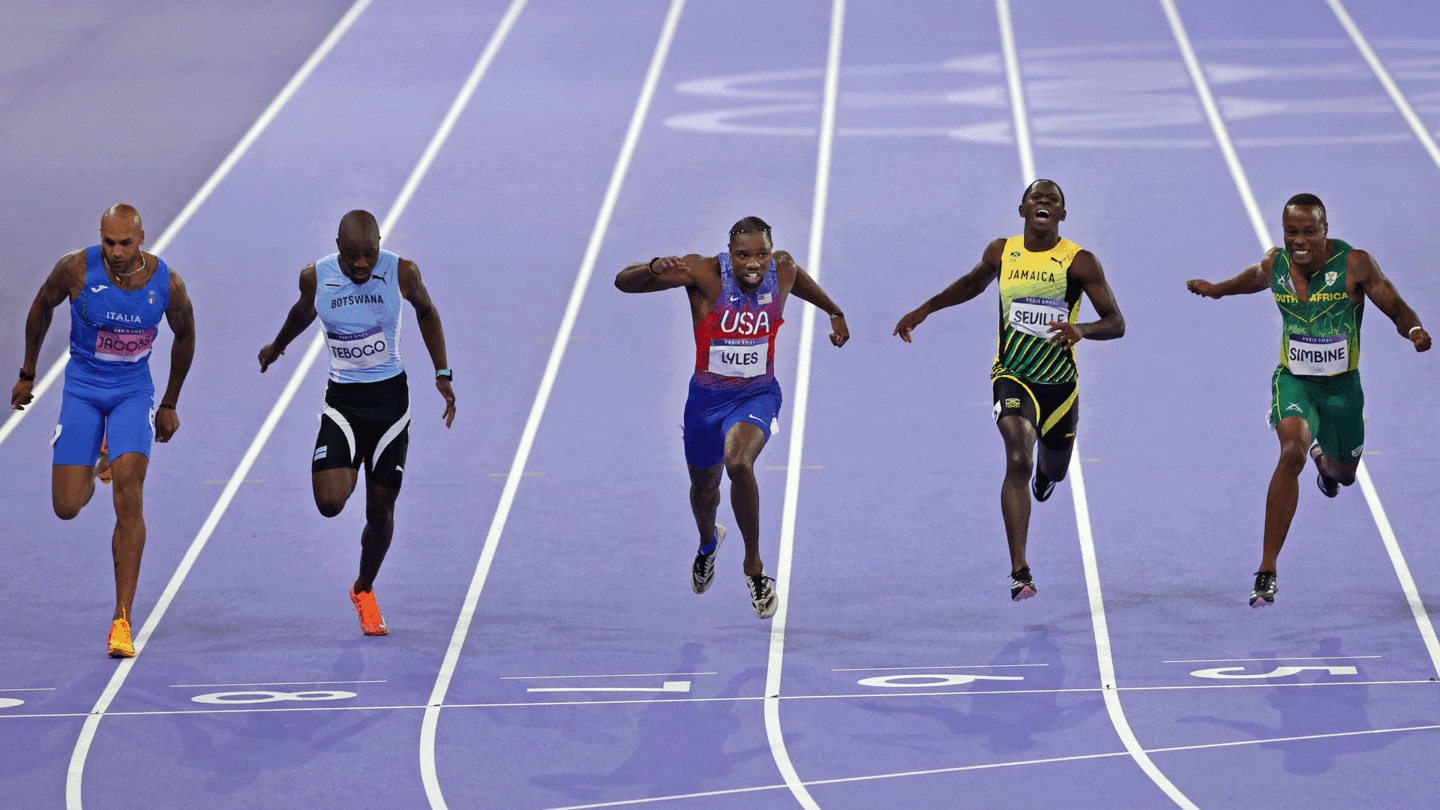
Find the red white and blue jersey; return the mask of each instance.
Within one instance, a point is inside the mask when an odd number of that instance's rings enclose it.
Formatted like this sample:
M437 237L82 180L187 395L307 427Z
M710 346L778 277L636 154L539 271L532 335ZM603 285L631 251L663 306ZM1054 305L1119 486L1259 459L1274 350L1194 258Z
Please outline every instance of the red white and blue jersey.
M170 271L165 263L157 258L158 266L145 286L139 290L129 291L116 288L105 271L100 244L85 248L86 274L84 287L71 303L70 363L67 367L67 378L76 377L116 387L133 383L152 385L149 370L149 361L158 325L168 307Z
M775 263L773 258L759 287L748 295L742 291L735 280L728 250L718 254L722 288L719 298L711 312L695 326L696 364L693 382L705 388L734 389L768 388L774 384L774 349L776 333L783 322L780 289Z

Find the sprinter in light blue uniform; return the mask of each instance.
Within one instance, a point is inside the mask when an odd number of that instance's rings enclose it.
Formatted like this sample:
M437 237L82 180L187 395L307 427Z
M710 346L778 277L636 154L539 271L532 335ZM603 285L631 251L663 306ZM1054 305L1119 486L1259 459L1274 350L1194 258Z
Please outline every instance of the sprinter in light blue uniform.
M157 257L142 251L144 233L138 212L124 204L110 207L101 219L101 243L62 257L40 290L27 317L24 360L12 396L12 409L21 410L32 401L39 351L56 307L68 299L71 303L70 351L59 418L52 440L52 497L55 514L66 521L76 516L94 495L96 475L107 471L113 476L116 523L112 542L117 602L107 645L112 657L134 656L129 622L146 535L143 513L143 486L153 439L166 443L180 426L176 406L194 351L193 312L182 279ZM174 333L169 383L156 411L149 360L162 315ZM108 453L101 451L108 435Z
M349 592L365 635L384 635L389 631L373 596L373 584L392 539L394 506L402 484L408 446L410 415L407 378L400 352L402 299L414 306L420 331L435 368L436 387L447 403L443 415L448 429L454 418L455 404L440 318L413 262L379 249L380 235L373 215L357 209L344 215L336 242L339 251L303 268L300 275L300 295L275 340L260 350L259 359L262 374L319 315L324 332L330 377L312 461L312 486L317 508L326 518L340 514L356 485L361 464L366 470L366 524L362 533L359 575Z

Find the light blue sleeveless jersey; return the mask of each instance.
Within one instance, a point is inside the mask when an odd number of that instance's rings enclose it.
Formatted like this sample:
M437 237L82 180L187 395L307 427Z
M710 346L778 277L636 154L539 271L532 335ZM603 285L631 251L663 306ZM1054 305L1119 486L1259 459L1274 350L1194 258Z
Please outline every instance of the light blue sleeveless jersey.
M316 261L317 287L315 305L324 329L329 353L329 380L340 383L375 382L396 376L404 370L400 352L400 323L403 300L399 287L397 254L381 250L370 278L362 285L355 284L340 268L337 252Z

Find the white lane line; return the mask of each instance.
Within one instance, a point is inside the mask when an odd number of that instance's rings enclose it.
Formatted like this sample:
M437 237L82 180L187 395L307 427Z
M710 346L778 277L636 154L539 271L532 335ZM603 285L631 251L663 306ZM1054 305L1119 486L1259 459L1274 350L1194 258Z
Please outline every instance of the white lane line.
M1418 590L1363 459L1356 476L1374 518L1435 668L1440 675L1440 644L1427 610L1420 598ZM1435 164L1440 168L1440 148L1405 97L1340 0L1327 0L1329 5Z
M313 681L291 682L247 683L212 684L192 684L172 685L168 688L208 688L231 687L266 686L313 685L357 684L380 683L385 683L387 680L355 680L351 681Z
M812 700L872 700L878 698L961 697L1079 694L1091 694L1106 691L1100 688L1082 688L1007 690L998 689L886 692L845 694L780 696L781 701ZM445 709L548 708L571 706L648 705L663 703L715 703L763 701L764 696L736 696L730 697L653 699L647 698L561 701L527 701L480 703L449 703L439 707ZM1280 688L1293 687L1359 687L1422 684L1433 687L1438 683L1432 678L1410 680L1351 681L1284 683L1227 684L1121 687L1114 691L1149 691ZM351 705L304 707L159 710L107 712L106 717L122 717L298 711L420 710L429 708L428 704L400 705ZM0 719L87 717L84 711L0 715ZM682 691L675 688L657 691Z
M1414 133L1435 163L1440 167L1440 148L1402 92L1340 0L1327 0L1328 4L1367 62Z
M888 667L852 668L831 669L832 672L852 672L885 671L936 670L990 668L1041 667L1049 666L1049 664L988 664L986 665L929 666Z
M192 216L233 168L369 4L372 0L356 0L321 43L245 133L236 145L164 231L149 250L156 255L163 253ZM69 357L68 348L43 375L32 390L33 402L23 411L14 411L0 429L0 444L10 435L24 416L31 411L65 368Z
M996 7L1002 37L1002 49L1013 116L1013 122L1022 172L1028 184L1037 176L1031 151L1028 147L1030 138L1026 108L1010 9L1008 0L996 0Z
M815 331L815 307L799 302L803 307L786 479L775 585L780 595L780 604L772 620L765 689L764 718L767 739L773 759L792 794L804 810L819 810L819 806L806 789L789 758L780 724L779 705L786 625L792 592L790 586L805 429ZM832 7L810 234L805 270L817 283L821 275L821 260L831 167L846 0L833 0Z
M1082 470L1081 455L1078 444L1073 448L1069 468L1069 473L1085 576L1103 698L1112 725L1130 756L1146 775L1177 805L1188 810L1199 810L1160 770L1151 760L1130 728L1119 699L1107 619L1105 611ZM1028 128L1017 127L1017 141L1022 167L1029 167L1024 179L1027 184L1037 179L1034 168L1032 145L1028 137ZM997 11L1001 17L1001 28L1007 51L1014 53L1013 30L1005 0L997 0ZM1027 118L1022 94L1011 95L1016 120ZM1018 87L1019 81L1017 59L1013 64L1007 61L1007 73L1013 72L1012 87Z
M1379 655L1365 655L1361 656L1329 656L1307 657L1281 657L1247 658L1206 659L1184 660L1168 660L1161 663L1179 663L1183 664L1198 663L1254 662L1273 661L1314 660L1320 661L1362 659L1377 659L1383 657Z
M595 687L587 686L565 687L533 687L525 690L530 693L587 692L601 692L608 693L631 692L690 692L691 681L665 681L661 687Z
M0 688L0 692L32 691L56 691L57 688L51 687L45 688L32 687L28 688Z
M540 676L503 676L498 680L577 679L646 677L685 677L703 675L717 675L717 672L706 672L684 673L666 672L664 673L622 674L614 675L562 675Z
M422 778L430 807L435 810L447 807L438 780L435 762L435 742L439 713L443 705L501 536L520 483L565 351L570 344L575 322L610 222L675 33L686 0L672 0L643 85L578 273L507 478L426 709L422 724L419 755Z
M137 657L122 660L85 722L71 758L66 781L66 810L81 810L83 805L81 792L85 762L99 722L128 676L149 638L161 620L280 419L324 346L323 330L319 330L310 344L209 514L134 641ZM468 100L477 80L472 73L472 81L467 81L421 159L414 168L404 187L413 190L428 169L439 146L448 135L458 114L457 106ZM411 196L403 191L380 225L382 233L389 232L400 217ZM344 30L338 26L326 40L332 48ZM354 14L346 14L353 23Z
M1231 174L1244 201L1262 250L1266 251L1273 246L1256 205L1244 170L1229 143L1227 129L1214 102L1205 76L1172 0L1160 0L1186 63L1193 82L1230 166ZM1440 642L1368 471L1363 457L1358 466L1356 476L1403 591L1436 672L1440 676ZM1368 59L1374 54L1343 8L1332 2L1332 7ZM1376 58L1371 64L1389 91L1395 85ZM1425 140L1428 149L1440 168L1440 151L1433 150L1433 141ZM1396 88L1392 97L1399 104L1405 101Z
M1129 753L1121 751L984 764L807 781L806 785L829 785L933 775L951 774L971 771L1125 757ZM1419 726L1273 738L1149 749L1147 753L1170 753L1230 747L1273 744L1380 734L1409 733L1440 730L1440 725ZM545 810L594 810L598 808L616 807L769 791L783 789L785 785L764 785L751 787L665 796L548 808Z

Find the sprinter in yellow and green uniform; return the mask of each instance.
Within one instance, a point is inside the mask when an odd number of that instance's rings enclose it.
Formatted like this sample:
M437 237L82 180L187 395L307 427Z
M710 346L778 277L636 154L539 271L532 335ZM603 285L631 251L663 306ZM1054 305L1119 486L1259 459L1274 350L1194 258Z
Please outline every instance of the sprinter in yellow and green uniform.
M1036 180L1023 192L1019 213L1025 222L1023 235L993 240L986 248L979 263L968 273L898 321L894 334L911 343L911 331L934 311L959 304L978 296L993 281L999 280L998 350L992 371L993 415L1006 446L1007 468L1001 491L1001 503L1011 560L1011 598L1017 601L1036 595L1036 588L1026 557L1031 502L1027 484L1039 502L1048 499L1056 483L1065 477L1074 445L1079 408L1074 347L1081 339L1106 340L1123 336L1126 326L1098 260L1088 251L1060 236L1057 229L1066 216L1063 191L1051 180ZM1087 323L1077 322L1082 291L1088 297L1100 319Z
M1281 357L1273 378L1270 420L1281 443L1280 460L1270 482L1267 498L1262 558L1249 602L1253 608L1273 604L1276 587L1276 563L1298 503L1298 476L1303 471L1307 452L1318 470L1317 483L1325 496L1335 498L1340 486L1353 484L1364 444L1363 397L1358 368L1363 301L1368 297L1422 353L1432 345L1418 318L1368 253L1329 237L1324 204L1314 194L1297 194L1286 203L1282 218L1285 248L1272 248L1260 262L1220 284L1196 279L1186 283L1192 293L1213 298L1271 290L1282 316Z

